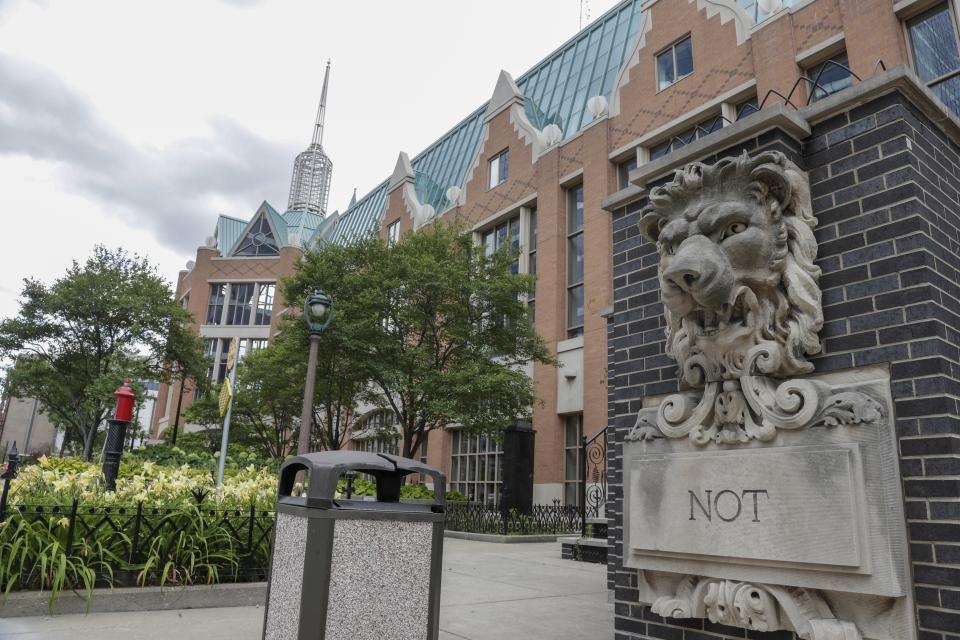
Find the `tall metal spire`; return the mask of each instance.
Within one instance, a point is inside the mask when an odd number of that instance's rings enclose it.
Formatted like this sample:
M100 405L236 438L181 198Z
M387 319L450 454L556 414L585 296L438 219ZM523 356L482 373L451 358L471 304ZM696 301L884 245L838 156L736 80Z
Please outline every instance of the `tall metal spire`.
M295 160L288 202L288 210L305 210L322 216L326 214L329 197L330 183L332 175L332 162L323 149L322 145L325 111L330 71L330 62L328 59L325 71L323 86L311 143L305 151L299 154Z
M331 62L329 58L327 61L323 84L322 92L315 125L312 143L322 145L325 114L325 109Z

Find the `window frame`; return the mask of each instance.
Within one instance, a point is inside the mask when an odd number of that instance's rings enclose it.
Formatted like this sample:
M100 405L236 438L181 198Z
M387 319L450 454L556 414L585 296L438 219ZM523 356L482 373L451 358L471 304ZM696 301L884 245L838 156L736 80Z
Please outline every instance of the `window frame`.
M723 113L719 112L693 125L675 133L655 144L647 146L647 151L650 161L663 157L725 127L727 123L723 117ZM689 137L680 147L672 145L674 140L684 140ZM662 154L658 152L665 148ZM707 125L710 125L709 131Z
M400 220L399 218L387 225L387 246L393 246L399 241L400 231Z
M563 492L564 504L568 506L580 506L581 487L583 486L583 471L581 467L583 463L583 413L564 415L564 449ZM572 479L568 477L569 473L568 458L571 452L575 461L574 466L574 475ZM569 442L569 432L572 425L576 430L575 441L573 445ZM572 501L568 493L572 489L573 494Z
M582 182L571 186L565 190L565 266L566 302L565 325L568 339L583 335L586 314L585 303L585 248L583 240L585 225L585 199L583 195L584 186ZM580 279L576 282L571 282L570 278L572 265L571 258L571 248L577 237L581 238L580 247L581 260ZM580 324L571 326L571 301L574 290L580 288L584 309ZM581 204L580 224L578 228L571 230L571 217L576 207L576 196L574 195L578 190L581 194L579 199Z
M807 105L811 105L852 86L854 77L850 67L848 50L844 49L804 69L804 77L809 81L806 85L808 93ZM836 64L830 67L840 69L835 65L840 63L835 59L840 57L845 57L848 71L847 79L849 80L849 84L829 93L824 92L823 95L818 96L817 92L823 90L812 83L817 81L817 74L813 73L817 69L828 70L827 63L832 61ZM823 75L822 70L819 75L822 80Z
M207 306L207 313L203 326L238 327L271 327L277 300L276 295L276 281L244 280L246 281L227 281L209 282ZM231 302L234 287L238 285L253 285L247 322L243 323L229 322L234 319L231 315ZM212 306L218 307L218 317L211 323L211 301L213 297L214 287L222 287L222 302ZM265 287L272 287L269 309L265 306L261 307L261 295ZM258 321L263 318L267 320L264 324Z
M677 39L672 43L661 50L653 56L654 62L654 77L657 84L656 93L666 90L694 73L692 38L692 32L687 32L686 34ZM690 41L690 47L691 71L683 75L678 75L676 47L688 40ZM660 68L659 62L661 57L669 53L672 56L673 80L661 87Z
M501 495L500 491L503 474L503 443L490 435L471 432L463 429L451 429L450 472L448 483L448 491L456 490L466 495L471 502L498 506ZM478 479L479 463L483 459L484 474L482 479ZM481 448L481 438L487 444ZM475 496L482 495L480 500Z
M637 168L639 165L636 152L634 152L631 158L620 162L617 165L617 182L618 190L624 189L630 186L629 177L629 173Z
M902 20L902 25L904 32L908 57L911 69L919 76L914 48L914 38L910 25L939 11L941 7L945 7L945 11L949 14L954 35L954 42L960 52L960 17L957 13L957 8L953 0L945 0L934 4L921 11ZM928 81L921 80L927 88L934 92L934 86L950 80L960 75L960 64L956 69Z
M530 295L527 296L527 300L531 323L532 326L536 327L536 304L537 254L537 226L538 222L537 213L537 208L535 205L528 208L526 228L527 228L526 247L527 252L526 273L534 278L534 283Z
M507 181L509 178L509 146L488 159L488 190L493 189ZM497 170L496 174L497 182L494 182L494 165Z

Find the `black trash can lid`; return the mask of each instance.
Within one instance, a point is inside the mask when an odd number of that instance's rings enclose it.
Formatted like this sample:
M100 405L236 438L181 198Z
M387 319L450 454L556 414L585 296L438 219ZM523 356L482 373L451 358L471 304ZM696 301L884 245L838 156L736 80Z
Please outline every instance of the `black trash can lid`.
M376 481L378 502L394 503L399 501L399 492L403 477L416 472L432 477L434 484L433 510L442 510L445 506L445 476L441 471L418 461L389 454L341 450L311 453L292 457L281 465L278 500L291 496L297 472L306 471L309 478L305 506L330 509L338 506L335 502L337 483L345 472L356 471L371 475Z

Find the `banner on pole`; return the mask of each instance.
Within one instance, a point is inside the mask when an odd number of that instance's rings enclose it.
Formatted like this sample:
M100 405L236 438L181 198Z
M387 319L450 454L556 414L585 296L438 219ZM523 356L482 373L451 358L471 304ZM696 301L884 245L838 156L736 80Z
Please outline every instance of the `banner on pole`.
M219 399L219 404L220 416L223 417L226 415L233 393L230 378L226 378L221 388Z
M233 369L237 355L238 345L239 340L235 337L231 339L231 340L226 363L228 371Z

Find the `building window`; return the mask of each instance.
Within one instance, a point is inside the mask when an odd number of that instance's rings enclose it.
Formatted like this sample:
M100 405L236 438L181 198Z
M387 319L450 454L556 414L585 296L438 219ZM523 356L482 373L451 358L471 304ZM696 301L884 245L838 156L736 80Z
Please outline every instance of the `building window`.
M384 453L399 455L400 436L396 428L396 417L393 411L388 409L381 409L372 412L361 420L354 428L354 434L351 439L354 450L375 453Z
M353 439L353 450L374 453L384 453L394 455L399 455L399 436L392 438L373 438Z
M469 501L496 506L499 500L499 493L502 470L502 445L488 435L480 435L455 429L452 433L450 488L466 495Z
M250 325L252 320L254 325L266 326L271 323L275 292L275 283L217 283L210 285L210 295L206 320L207 325ZM256 312L253 314L253 303L256 299Z
M208 309L206 319L206 324L213 325L219 325L222 321L222 314L224 305L226 284L210 284L210 294L208 304Z
M258 286L256 315L254 324L262 326L271 324L273 302L274 302L275 285L271 283L260 283Z
M248 342L248 346L246 352L249 353L265 348L268 344L268 340L264 339L250 339Z
M811 96L809 103L815 102L852 85L852 79L846 51L838 55L811 68L807 72L807 77L811 82L810 86Z
M749 116L759 111L759 107L757 97L754 96L736 105L735 112L735 117L737 121Z
M512 252L518 252L520 244L519 232L520 228L520 216L516 215L483 233L482 238L485 254L490 257L495 251L506 249ZM515 274L519 273L519 256L516 257L511 267L511 273Z
M528 273L535 277L537 273L537 210L534 208L529 211L529 229L528 268ZM528 304L531 324L535 326L535 314L536 308L535 304L536 292L536 280L528 298Z
M584 223L583 184L567 190L567 330L568 338L583 335L584 311L584 242L583 227Z
M225 324L230 325L246 325L250 324L253 297L254 291L254 283L233 283L230 285L229 302L227 307L226 320Z
M564 504L578 506L580 499L580 488L582 484L582 452L583 420L582 413L565 417L564 473Z
M650 148L650 159L654 160L669 153L680 149L696 140L722 128L723 126L723 119L719 116L715 116L696 125L692 128L676 134L662 143Z
M268 222L265 216L261 216L259 220L254 224L241 242L237 250L234 255L251 256L275 256L279 254L279 248L276 240Z
M488 188L492 188L504 182L508 179L508 166L509 148L493 157L488 161Z
M637 161L636 154L633 154L631 159L621 163L617 166L618 174L618 189L623 189L630 186L629 177L630 172L637 168Z
M217 361L217 367L216 376L213 381L217 384L221 383L226 379L227 373L227 363L231 341L231 338L221 338L219 341L219 357Z
M955 113L960 114L960 50L958 50L957 29L949 3L944 3L912 19L907 22L914 67L918 76L924 81L943 103Z
M205 351L209 364L207 372L207 380L212 380L214 375L218 344L220 340L216 339L206 339L205 344Z
M400 220L398 219L390 224L387 229L387 243L389 247L395 244L399 241L400 229Z
M691 38L689 35L656 56L658 91L662 90L689 75L693 72L693 63Z

